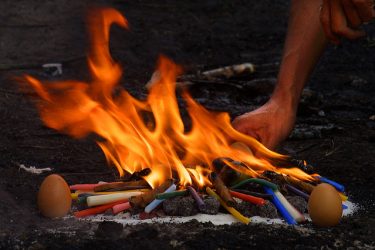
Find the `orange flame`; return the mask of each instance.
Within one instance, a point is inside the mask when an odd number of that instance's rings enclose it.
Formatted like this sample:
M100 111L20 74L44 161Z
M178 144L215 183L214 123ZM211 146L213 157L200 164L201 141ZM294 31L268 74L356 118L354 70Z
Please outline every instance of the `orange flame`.
M127 20L117 11L113 9L98 9L91 13L89 20L91 39L91 46L88 57L88 63L91 73L92 79L90 83L76 81L42 82L30 76L26 75L24 79L36 92L39 96L38 108L42 119L47 126L77 138L83 137L94 132L104 139L97 143L103 151L109 163L115 166L121 176L126 172L132 173L147 168L152 170L150 175L145 178L153 188L167 179L177 174L182 185L194 184L199 186L210 185L207 174L213 170L212 161L219 157L228 157L244 163L246 167L230 166L236 170L253 177L266 170L287 174L300 179L312 179L309 175L300 170L278 168L270 163L269 159L286 159L284 156L269 150L253 138L238 132L231 126L229 114L225 113L216 113L210 112L193 100L191 96L186 92L181 95L186 102L189 115L191 119L191 129L187 132L180 116L178 104L176 98L175 84L177 76L182 70L170 60L161 55L157 69L160 75L154 80L147 99L143 101L136 99L123 89L115 96L113 92L114 87L118 84L122 74L122 70L119 64L112 59L109 50L109 43L110 25L116 24L124 28L128 28ZM256 155L238 148L230 146L230 141L239 141L245 143ZM145 122L145 115L153 120L151 125Z

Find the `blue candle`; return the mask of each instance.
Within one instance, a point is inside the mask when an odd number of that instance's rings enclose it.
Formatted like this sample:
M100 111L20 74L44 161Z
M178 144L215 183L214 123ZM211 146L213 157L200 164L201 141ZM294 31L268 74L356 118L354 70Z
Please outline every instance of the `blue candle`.
M345 192L345 187L342 185L336 182L321 176L315 176L315 178L316 178L322 182L325 183L329 184L336 188L337 190L341 192Z
M146 213L150 213L153 210L164 201L164 199L158 200L160 199L156 199L154 200L149 204L145 207L145 211ZM163 193L167 193L172 192L176 190L176 186L177 185L173 184Z
M309 199L309 195L302 191L288 184L286 184L287 189L300 196L306 199L307 200Z
M264 191L265 189L266 193L272 195L272 201L273 203L286 221L287 221L287 223L292 225L296 225L297 223L295 220L286 209L279 200L276 196L272 189L268 187L264 186Z

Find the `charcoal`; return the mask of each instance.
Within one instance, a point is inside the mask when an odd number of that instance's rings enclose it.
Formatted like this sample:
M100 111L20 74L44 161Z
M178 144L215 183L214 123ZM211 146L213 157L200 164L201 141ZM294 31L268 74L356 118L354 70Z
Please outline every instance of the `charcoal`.
M266 218L279 218L277 210L273 203L266 201L265 205L262 206L253 204L248 202L241 202L237 204L235 208L242 214L247 217L258 216Z
M209 196L205 196L204 198L203 196L203 200L205 204L205 207L202 211L201 209L201 213L208 214L217 214L219 210L220 206L219 200L218 202L215 198Z
M183 196L185 197L179 196L181 197L175 197L170 199L166 199L163 203L163 209L165 213L165 214L173 216L191 216L196 214L199 212L196 204L194 199L190 196Z
M286 198L289 202L292 205L299 211L302 213L306 212L307 210L307 202L303 197L297 196L286 196Z

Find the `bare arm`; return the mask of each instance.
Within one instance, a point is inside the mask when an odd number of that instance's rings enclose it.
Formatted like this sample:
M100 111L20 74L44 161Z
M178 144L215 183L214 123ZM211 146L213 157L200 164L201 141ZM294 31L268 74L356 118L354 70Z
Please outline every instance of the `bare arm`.
M320 8L321 0L292 0L292 4L286 41L277 85L271 98L264 106L252 112L250 112L236 118L233 124L235 128L242 132L250 135L261 141L268 148L273 149L283 140L287 137L293 128L297 109L302 90L325 47L328 42L321 27L320 20Z

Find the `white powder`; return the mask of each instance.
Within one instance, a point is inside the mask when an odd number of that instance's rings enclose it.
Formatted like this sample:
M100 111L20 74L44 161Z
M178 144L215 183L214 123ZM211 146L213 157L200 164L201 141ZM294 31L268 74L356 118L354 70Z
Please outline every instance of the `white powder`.
M127 213L123 214L119 214L115 216L111 215L98 215L86 217L81 219L82 220L96 222L109 221L113 221L125 225L133 225L145 223L183 223L188 222L192 220L196 220L201 223L210 222L215 225L229 225L235 223L239 223L239 221L229 214L224 214L220 213L216 215L198 214L193 216L179 217L170 216L164 217L158 217L150 219L140 220L137 215L132 217ZM286 224L285 220L279 219L272 219L255 216L251 218L251 223L278 224ZM358 205L349 201L343 202L348 208L343 211L343 216L347 216L353 214L358 209ZM305 217L310 220L309 214L305 214Z

